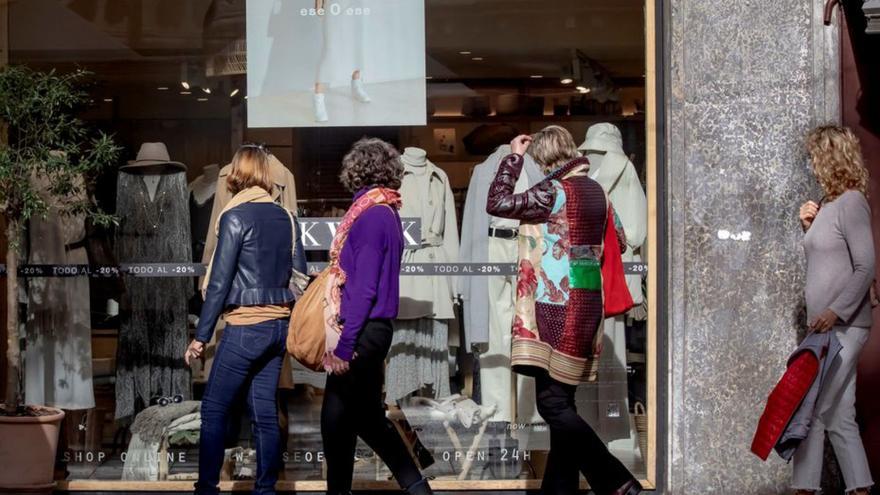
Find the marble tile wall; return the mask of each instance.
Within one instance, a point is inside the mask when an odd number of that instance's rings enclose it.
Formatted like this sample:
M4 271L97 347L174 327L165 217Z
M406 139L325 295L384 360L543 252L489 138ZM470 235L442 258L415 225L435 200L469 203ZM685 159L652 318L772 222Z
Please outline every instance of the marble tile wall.
M768 392L778 379L802 329L804 265L796 210L805 199L820 199L802 145L803 136L813 125L837 120L837 28L822 26L823 0L669 0L666 15L669 55L667 81L669 256L669 447L667 469L668 494L786 494L791 468L774 458L764 464L749 452L752 435Z

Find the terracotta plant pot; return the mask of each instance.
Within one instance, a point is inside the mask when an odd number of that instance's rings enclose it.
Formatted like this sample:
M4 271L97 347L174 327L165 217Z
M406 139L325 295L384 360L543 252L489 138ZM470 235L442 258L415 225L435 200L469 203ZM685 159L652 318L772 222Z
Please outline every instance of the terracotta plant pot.
M54 478L54 466L61 422L64 417L64 412L58 409L40 407L49 414L38 416L15 417L0 415L0 467L0 492L20 493L50 490L55 486Z

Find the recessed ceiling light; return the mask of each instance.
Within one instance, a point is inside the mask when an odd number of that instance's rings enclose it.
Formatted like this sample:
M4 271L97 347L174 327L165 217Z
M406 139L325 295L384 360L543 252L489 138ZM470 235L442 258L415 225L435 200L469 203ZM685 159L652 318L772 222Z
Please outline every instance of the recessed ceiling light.
M209 100L210 99L203 97L199 97L201 98L197 98L197 101L201 102L205 102Z
M562 78L560 82L565 85L570 84L573 82L573 79L569 78Z
M433 79L433 76L426 76L426 79L429 80Z
M181 85L184 89L188 90L190 89L190 85L187 81L183 81L182 80Z
M113 100L113 98L104 98L103 101L106 102L112 102Z
M459 53L462 55L471 55L472 52L470 51L460 51Z
M484 60L483 57L472 57L472 60L475 61L482 61Z
M543 78L543 75L531 75L530 78L535 79L539 79Z
M165 91L169 90L169 87L165 86L161 86L157 87L157 90L161 91Z
M211 94L211 89L203 86L202 91L207 94Z
M234 97L235 96L239 93L239 90L240 89L236 88L232 90L230 94L230 97Z
M183 95L188 95L193 94L189 91L181 91L180 94Z

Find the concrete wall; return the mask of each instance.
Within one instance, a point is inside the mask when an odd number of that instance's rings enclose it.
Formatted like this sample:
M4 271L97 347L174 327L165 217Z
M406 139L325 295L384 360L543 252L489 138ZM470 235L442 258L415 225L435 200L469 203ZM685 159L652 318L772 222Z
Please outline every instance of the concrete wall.
M752 435L767 394L781 375L786 357L802 335L804 266L797 212L802 201L821 198L809 171L802 137L813 125L838 120L838 45L836 28L822 26L823 0L670 0L667 5L667 83L669 254L669 447L667 468L668 494L785 494L790 478L790 467L775 458L764 464L749 452Z

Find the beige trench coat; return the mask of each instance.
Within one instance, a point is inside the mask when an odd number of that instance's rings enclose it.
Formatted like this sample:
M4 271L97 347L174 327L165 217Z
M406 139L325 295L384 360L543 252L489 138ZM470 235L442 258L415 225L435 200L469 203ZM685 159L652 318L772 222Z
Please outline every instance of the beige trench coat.
M423 166L404 165L404 175L400 191L403 203L400 212L401 218L421 218L422 248L405 250L402 263L450 263L458 261L459 237L454 197L446 173L429 161ZM410 276L402 275L400 279L400 307L398 319L414 319L421 318L454 319L452 276Z

